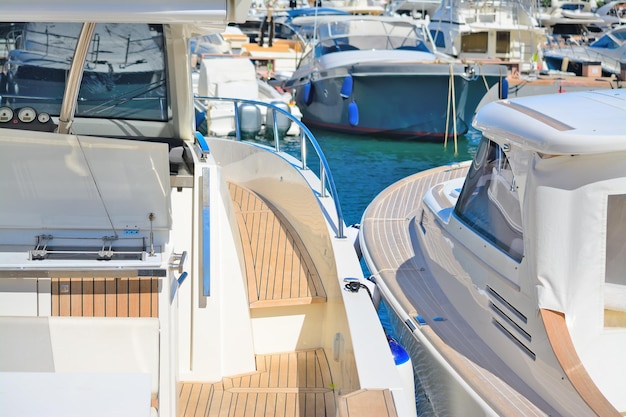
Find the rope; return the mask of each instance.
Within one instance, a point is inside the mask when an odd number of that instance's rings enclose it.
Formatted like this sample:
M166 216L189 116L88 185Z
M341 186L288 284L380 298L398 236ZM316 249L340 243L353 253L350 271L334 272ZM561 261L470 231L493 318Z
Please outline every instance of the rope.
M503 76L502 71L502 67L499 68L500 78L499 83L498 94L497 99L501 99L503 91L502 82Z
M444 140L444 149L448 148L447 147L448 132L449 122L450 109L451 99L450 95L451 93L451 80L450 78L449 82L448 94L447 101L446 124Z
M457 131L456 120L457 119L456 108L455 92L454 83L454 69L453 64L450 64L450 76L449 80L448 101L446 121L446 125L444 141L444 148L448 147L447 146L448 131L450 112L450 104L452 104L453 126L455 155L459 154L458 153Z
M96 189L96 191L104 209L107 218L111 227L115 240L119 237L113 221L102 192L97 181L90 163L85 152L82 142L78 136L77 141L83 158L87 166L88 171L92 181Z
M482 67L482 63L479 62L478 65L479 69L481 73L481 77L482 79L487 92L489 91L489 87L486 79L485 74ZM500 68L500 72L501 73L501 70ZM500 76L502 75L500 74Z

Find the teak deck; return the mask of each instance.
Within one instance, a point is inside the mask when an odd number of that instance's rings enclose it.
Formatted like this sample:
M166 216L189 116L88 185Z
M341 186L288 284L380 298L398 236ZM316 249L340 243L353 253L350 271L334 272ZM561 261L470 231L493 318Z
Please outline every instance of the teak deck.
M248 295L251 308L305 304L326 301L326 295L320 278L309 255L297 234L281 216L253 192L232 183L229 186L237 217L244 252L246 272L248 279Z
M178 417L208 416L218 416L334 416L336 403L327 359L322 349L312 350L270 355L257 355L257 372L226 379L216 383L179 383L179 404Z
M335 390L327 357L322 348L256 356L256 372L248 374L224 378L218 382L182 382L178 384L179 396L178 417L223 417L255 416L290 417L350 417L393 417L397 415L390 390L360 390L340 397ZM232 183L229 186L236 215L244 253L250 308L299 305L326 301L326 295L320 278L309 255L295 232L279 213L250 190Z
M338 396L334 390L326 356L322 349L317 349L269 355L257 355L257 372L225 379L216 383L203 383L183 382L178 385L179 395L178 417L241 417L397 417L391 393L387 390L359 390L344 396Z

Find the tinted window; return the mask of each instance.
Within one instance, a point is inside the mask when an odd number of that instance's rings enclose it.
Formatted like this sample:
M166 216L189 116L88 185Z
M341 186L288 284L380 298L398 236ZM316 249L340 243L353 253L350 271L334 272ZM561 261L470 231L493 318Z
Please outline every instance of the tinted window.
M165 64L163 48L163 31L161 25L133 24L97 24L86 59L85 70L79 92L76 117L112 117L124 119L167 120L167 101L165 79ZM59 115L67 77L81 27L78 23L37 23L15 24L7 42L9 51L7 57L5 78L0 85L0 93L3 103L13 107L30 106L55 116Z
M501 148L495 143L483 137L469 171L455 209L456 216L483 237L518 261L523 257L523 238L520 206L514 177L507 158Z
M435 43L436 47L446 48L445 47L445 40L443 32L434 30L431 30L431 35Z

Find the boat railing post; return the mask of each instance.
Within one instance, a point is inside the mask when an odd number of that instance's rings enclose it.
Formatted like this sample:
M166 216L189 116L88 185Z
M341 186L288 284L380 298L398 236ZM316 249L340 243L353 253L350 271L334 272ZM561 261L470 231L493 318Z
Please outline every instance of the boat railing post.
M236 135L236 140L241 141L241 129L240 122L241 124L240 118L238 101L237 100L233 100L234 108L235 121Z
M200 261L202 262L202 292L203 296L207 297L211 296L211 236L211 232L210 219L211 215L210 192L210 171L208 167L204 167L202 170L201 183L202 185L201 190L202 208L201 206L202 236L202 257Z
M93 38L93 42L92 49L93 49L92 56L94 56L93 60L94 66L98 61L99 59L100 35L96 33Z
M301 160L302 167L303 171L308 169L307 164L307 142L305 132L301 130L300 132Z
M124 66L125 68L128 64L128 58L130 50L131 42L131 37L129 34L126 40L127 45L126 46L126 50Z
M153 257L154 255L155 257L154 242L153 223L155 219L155 216L153 212L149 213L148 219L150 223L149 245L150 249L149 252L149 256Z
M323 198L328 196L326 189L326 171L324 165L320 162L320 183L321 188L320 190L320 194Z
M273 108L271 109L273 116L273 126L274 132L273 130L274 135L275 147L276 152L280 152L280 136L278 132L278 115L275 109Z

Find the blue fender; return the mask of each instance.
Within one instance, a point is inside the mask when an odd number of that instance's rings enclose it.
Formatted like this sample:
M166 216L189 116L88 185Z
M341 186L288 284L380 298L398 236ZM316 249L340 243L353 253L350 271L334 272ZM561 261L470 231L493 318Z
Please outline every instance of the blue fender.
M313 99L314 88L310 81L304 85L303 90L303 95L304 101L306 105L310 105L312 103Z
M508 81L505 77L501 78L500 79L498 87L499 88L498 95L499 99L506 99L508 96L509 88Z
M344 99L346 99L350 97L352 93L353 87L353 80L351 75L349 75L344 78L341 89L340 94L340 96Z
M389 345L396 365L400 365L405 363L409 361L410 357L408 353L402 345L398 343L394 338L388 338Z
M203 122L206 117L206 111L196 111L195 118L195 125L197 129Z
M356 102L352 101L348 106L348 111L349 121L351 126L357 126L359 123L359 111Z

